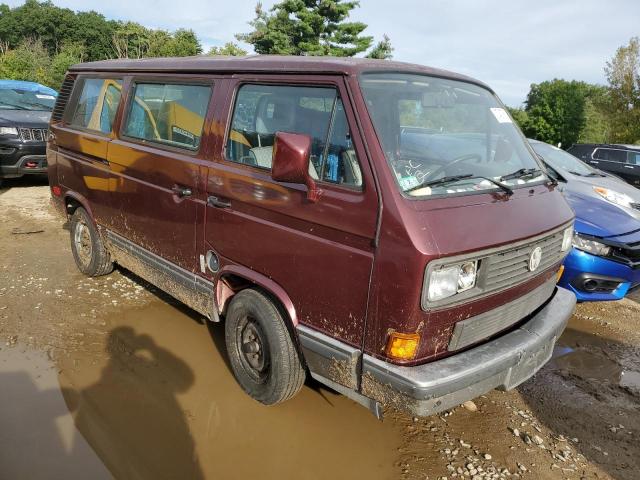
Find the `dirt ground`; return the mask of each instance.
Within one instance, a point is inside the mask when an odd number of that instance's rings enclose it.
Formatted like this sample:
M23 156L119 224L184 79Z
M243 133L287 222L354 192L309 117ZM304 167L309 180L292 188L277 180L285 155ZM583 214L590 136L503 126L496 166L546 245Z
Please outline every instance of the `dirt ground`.
M431 418L415 419L390 412L382 423L352 401L309 381L297 397L277 407L264 407L247 397L236 384L225 359L222 327L203 322L199 316L123 269L93 280L77 272L70 251L68 233L48 205L49 192L45 182L29 179L8 181L0 189L0 479L67 479L84 478L153 479L168 478L193 479L354 479L460 479L505 478L542 479L639 479L640 471L640 295L616 303L580 304L552 359L533 379L511 392L493 391L470 404Z

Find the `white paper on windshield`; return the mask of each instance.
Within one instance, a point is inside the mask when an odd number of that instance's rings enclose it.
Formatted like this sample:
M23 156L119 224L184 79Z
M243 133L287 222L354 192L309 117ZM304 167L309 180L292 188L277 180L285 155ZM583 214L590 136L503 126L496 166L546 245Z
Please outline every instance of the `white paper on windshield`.
M45 94L36 94L35 96L40 99L48 99L52 100L56 98L55 97L51 95Z
M507 112L502 108L490 108L491 111L496 119L499 123L512 123L512 121Z

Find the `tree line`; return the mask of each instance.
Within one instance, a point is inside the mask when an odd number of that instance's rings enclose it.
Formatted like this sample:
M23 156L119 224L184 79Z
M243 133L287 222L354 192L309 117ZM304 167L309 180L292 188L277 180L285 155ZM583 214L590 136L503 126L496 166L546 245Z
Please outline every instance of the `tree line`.
M115 58L136 58L198 55L204 53L200 42L193 30L181 29L173 31L147 28L137 23L107 19L96 11L80 12L58 7L51 1L26 0L23 5L13 8L0 3L0 78L28 80L59 88L68 67L75 63ZM363 34L367 24L347 21L351 11L359 6L358 1L330 0L285 0L266 11L259 2L255 10L255 19L249 22L252 32L236 34L236 38L253 46L256 53L265 54L351 56L365 52L372 58L390 58L393 49L387 36L374 45L373 37ZM211 55L247 55L246 51L232 41L221 47L212 47L206 54Z
M67 68L75 63L113 58L134 58L196 55L205 53L195 33L189 29L168 30L146 28L138 23L107 19L96 11L80 12L55 6L51 1L27 0L23 5L13 8L0 3L0 78L29 80L59 88ZM640 143L640 40L635 36L625 45L620 47L604 67L608 85L594 85L579 81L556 79L532 85L523 108L510 108L513 117L527 136L566 147L578 142L609 143ZM267 10L258 2L249 32L236 34L235 40L247 43L259 54L354 56L360 54L373 58L387 59L392 57L393 47L388 35L375 42L373 37L365 34L366 23L350 21L350 13L359 6L359 1L337 0L283 0ZM220 47L212 47L206 55L244 55L248 53L236 43L231 41Z
M640 144L640 41L638 37L632 37L628 44L618 48L613 57L604 66L607 85L594 85L579 81L571 81L556 79L538 84L532 84L523 108L511 108L510 112L526 136L567 148L575 143L609 143Z

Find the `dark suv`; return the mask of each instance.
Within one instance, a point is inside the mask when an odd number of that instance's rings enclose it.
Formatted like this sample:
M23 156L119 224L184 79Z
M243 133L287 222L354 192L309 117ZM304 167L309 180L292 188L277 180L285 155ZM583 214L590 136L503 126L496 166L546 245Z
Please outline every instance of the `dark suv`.
M622 178L629 183L640 188L640 146L634 145L610 144L577 144L570 147L567 151L580 159L586 163L600 169L614 174Z
M0 182L5 178L13 178L20 177L25 174L46 174L47 169L46 154L46 143L49 119L57 96L57 91L39 84L31 82L10 80L0 80Z

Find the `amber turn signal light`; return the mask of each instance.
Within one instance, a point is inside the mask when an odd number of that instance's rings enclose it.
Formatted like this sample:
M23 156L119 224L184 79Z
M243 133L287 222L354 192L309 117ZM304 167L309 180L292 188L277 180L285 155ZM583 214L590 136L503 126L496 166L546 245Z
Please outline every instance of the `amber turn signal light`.
M420 335L416 333L408 333L391 332L387 344L386 353L388 357L401 360L410 360L415 357L420 338Z
M564 265L561 265L557 272L556 277L557 275L557 282L560 281L561 278L564 271Z

